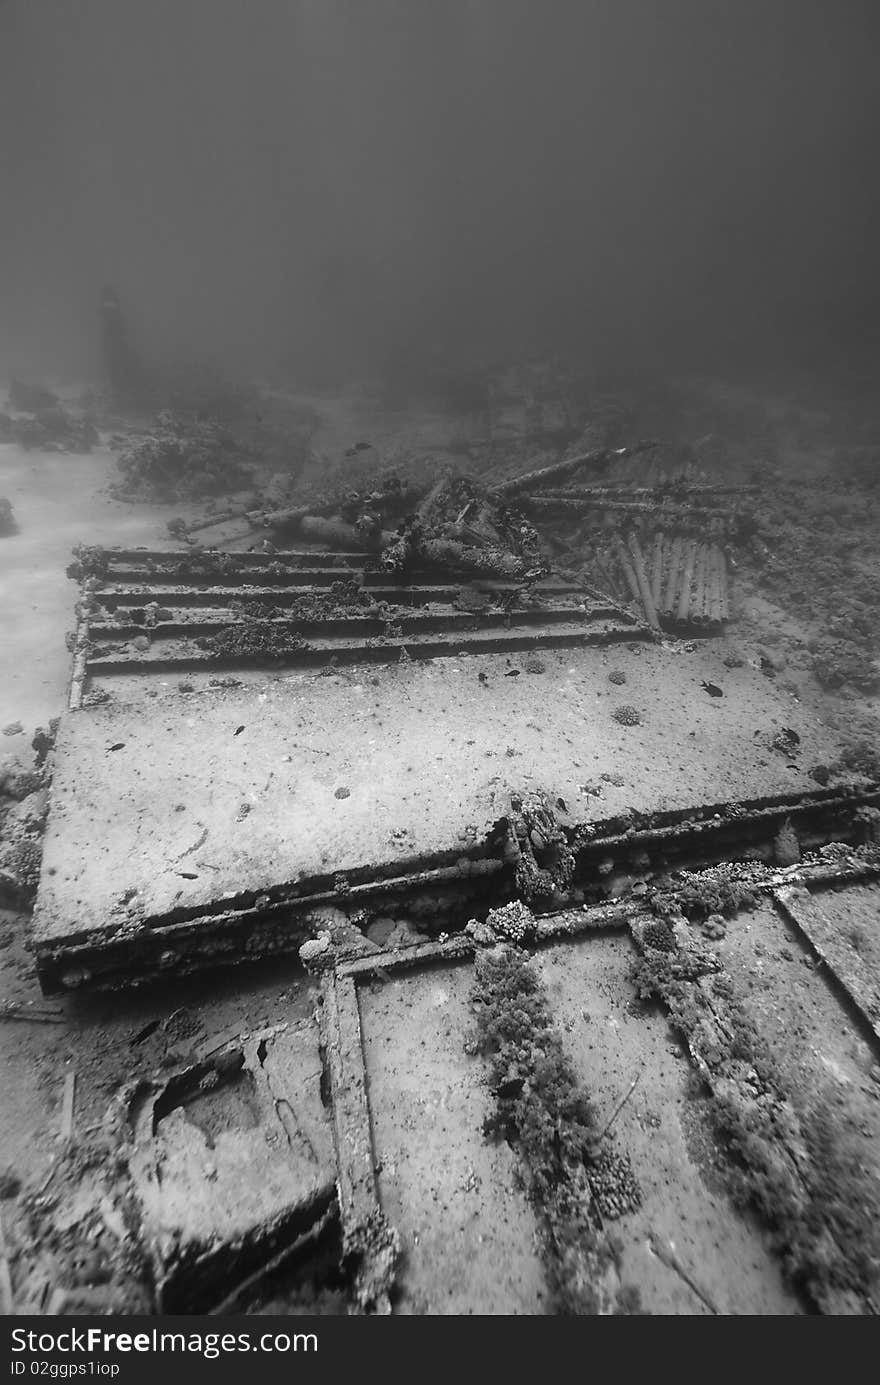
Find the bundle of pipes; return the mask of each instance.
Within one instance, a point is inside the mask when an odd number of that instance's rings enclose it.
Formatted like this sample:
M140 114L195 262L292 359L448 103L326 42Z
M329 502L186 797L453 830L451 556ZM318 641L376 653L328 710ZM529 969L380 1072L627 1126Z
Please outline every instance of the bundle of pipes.
M727 562L723 549L714 541L701 542L680 534L671 535L659 530L655 535L648 562L637 534L631 533L626 544L618 535L614 546L620 567L634 601L643 610L648 624L655 630L683 627L716 628L729 618Z

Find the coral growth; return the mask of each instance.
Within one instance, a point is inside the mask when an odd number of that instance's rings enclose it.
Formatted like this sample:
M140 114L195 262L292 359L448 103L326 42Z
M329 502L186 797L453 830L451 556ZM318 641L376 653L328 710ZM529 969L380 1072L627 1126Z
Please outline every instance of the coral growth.
M226 626L216 634L200 638L197 642L200 647L218 658L268 660L282 659L293 653L302 652L310 647L307 641L290 628L286 623L269 620L245 619Z
M880 687L880 669L870 653L850 640L841 639L822 641L813 656L813 668L817 679L825 687L833 689L848 684L862 693L872 693Z
M832 773L848 774L873 780L880 780L880 748L877 743L866 738L857 738L846 745L833 765L828 767Z
M774 855L776 863L780 866L785 867L793 865L801 860L801 852L798 839L790 819L786 819L782 825L774 840Z
M619 1279L616 1250L602 1229L602 1219L635 1210L642 1198L628 1159L601 1138L587 1094L580 1088L552 1020L546 993L534 968L518 949L504 946L476 955L473 999L478 1011L476 1048L488 1063L488 1081L495 1106L485 1125L487 1135L504 1138L518 1154L525 1184L539 1220L541 1247L555 1312L566 1314L594 1314L634 1305L632 1292L624 1292Z
M757 896L754 890L738 878L738 867L725 863L699 872L682 871L674 881L665 881L651 898L651 906L656 914L665 918L679 914L690 920L701 922L715 914L730 919L742 910L755 908Z
M643 954L632 968L638 995L664 1001L674 1027L682 1034L711 1092L707 1110L716 1141L729 1157L724 1172L736 1199L762 1216L792 1282L824 1312L866 1311L875 1298L880 1277L880 1233L870 1209L876 1208L880 1190L860 1159L839 1106L844 1098L828 1090L803 1096L787 1076L785 1066L759 1034L729 976L703 959L695 944L668 952L655 949L642 931Z
M529 904L540 906L564 898L571 887L575 868L575 856L546 794L536 793L525 798L512 800L513 815L512 824L519 854L515 875L517 893Z
M252 452L240 443L227 425L214 421L193 420L166 412L159 415L154 433L126 447L117 460L122 479L113 489L117 497L129 500L175 500L216 495L241 489L250 479L249 463L253 460Z
M534 916L528 908L519 901L513 901L508 904L489 911L485 924L500 938L504 938L514 943L520 943L534 933L535 923Z
M621 725L627 727L633 727L641 724L641 715L637 709L630 705L622 705L615 708L612 713L613 718Z

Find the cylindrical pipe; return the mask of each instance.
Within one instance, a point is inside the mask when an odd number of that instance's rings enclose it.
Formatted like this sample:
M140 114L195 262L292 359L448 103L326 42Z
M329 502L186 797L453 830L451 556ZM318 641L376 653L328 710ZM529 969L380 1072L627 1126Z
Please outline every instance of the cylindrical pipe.
M682 539L680 535L676 535L672 543L661 607L663 613L669 615L673 610L678 588L678 581L682 555Z
M661 582L663 570L664 540L664 535L661 530L655 535L652 563L651 587L652 599L656 610L659 610L661 597Z
M645 568L643 553L637 535L632 533L629 540L629 548L632 556L635 573L643 606L648 623L654 631L660 629L659 622Z
M687 619L690 610L691 592L696 556L697 545L695 540L689 540L685 549L681 587L676 615L679 621L683 621Z
M605 447L588 452L515 477L494 487L490 494L501 497L513 495L520 492L573 473L583 466L597 466L627 457L656 446L655 440L644 440L628 447L616 448Z

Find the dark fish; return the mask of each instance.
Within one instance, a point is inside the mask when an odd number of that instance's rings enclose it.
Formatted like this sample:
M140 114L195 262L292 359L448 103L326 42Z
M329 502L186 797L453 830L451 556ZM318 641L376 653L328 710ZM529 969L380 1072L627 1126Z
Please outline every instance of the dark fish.
M347 458L355 455L359 452L372 449L372 444L361 441L348 448L344 454Z
M116 751L124 748L125 742L119 742L115 743L109 747L109 751Z
M723 690L714 683L703 681L701 685L704 690L712 697L719 697L723 696Z

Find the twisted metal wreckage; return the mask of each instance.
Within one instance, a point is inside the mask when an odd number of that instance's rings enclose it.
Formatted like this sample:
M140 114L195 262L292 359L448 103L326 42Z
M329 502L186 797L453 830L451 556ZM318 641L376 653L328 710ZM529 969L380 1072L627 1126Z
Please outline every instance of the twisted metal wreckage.
M391 1311L396 1277L414 1251L388 1217L377 1167L375 1108L362 1031L360 989L473 967L475 958L517 948L527 957L625 932L686 1040L693 1065L716 1097L731 1087L717 1044L735 1028L737 1003L716 950L693 933L693 919L722 919L742 898L771 900L820 966L855 1034L878 1055L880 1006L870 967L835 932L812 901L877 880L880 785L854 778L804 792L741 772L739 793L717 803L645 804L596 818L563 796L561 767L573 753L550 736L527 753L528 675L561 649L585 671L611 646L636 655L669 636L716 636L730 617L730 561L749 522L750 488L712 485L647 442L628 448L603 448L480 487L466 478L444 478L421 497L392 477L383 489L295 509L213 516L204 525L236 517L268 539L246 552L196 547L197 525L171 525L179 550L80 550L71 572L82 584L69 701L54 744L52 798L33 924L37 965L47 995L117 987L297 950L318 988L314 1023L249 1024L205 1042L192 1062L118 1098L115 1117L160 1310L225 1311L290 1259L310 1255L336 1224L355 1311ZM417 768L429 812L398 831L376 796L381 761L351 762L343 787L314 770L356 726L372 670L386 724L408 726L427 685L410 681L447 660L444 709L460 703L471 732L452 808L425 753ZM576 1272L592 1283L597 1312L619 1310L621 1286L597 1208L598 1164L580 1161L580 1214L597 1239ZM249 1092L245 1125L207 1143L185 1118L206 1092ZM871 1311L869 1275L831 1282L802 1272L810 1300L824 1311ZM501 801L479 766L503 736L525 786ZM669 879L716 903L694 913L676 895L664 914L657 904ZM778 1137L807 1187L814 1170L792 1132ZM366 929L389 915L416 921L376 942ZM558 1266L564 1250L556 1210L545 1239ZM657 1253L693 1288L693 1277L665 1242ZM587 545L589 574L571 559ZM485 695L492 714L468 710Z

